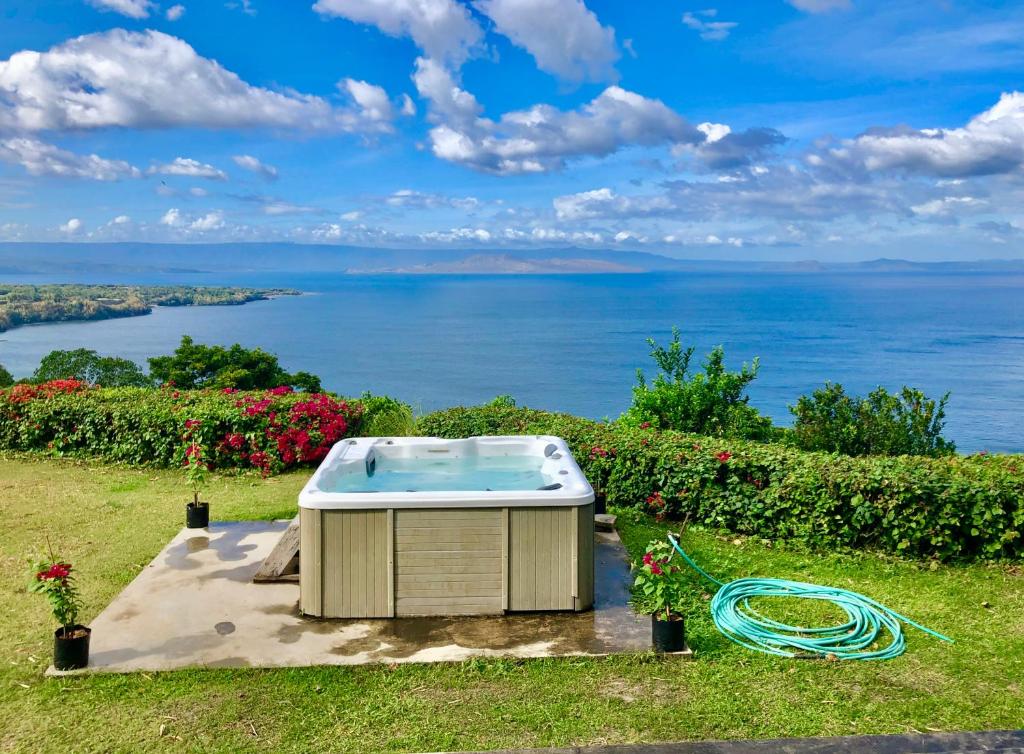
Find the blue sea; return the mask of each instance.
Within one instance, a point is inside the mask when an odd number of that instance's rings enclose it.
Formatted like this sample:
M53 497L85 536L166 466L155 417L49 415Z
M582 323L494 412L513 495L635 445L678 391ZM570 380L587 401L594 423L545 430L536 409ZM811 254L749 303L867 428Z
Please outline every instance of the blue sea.
M950 390L947 433L962 451L1024 451L1024 276L930 272L702 273L651 273L631 275L449 276L248 275L229 279L181 275L173 279L84 281L293 286L310 294L233 307L159 308L150 316L94 322L32 326L0 334L0 361L17 376L27 376L49 350L82 347L139 361L172 351L184 333L201 342L260 346L278 355L286 369L316 372L329 389L353 396L368 390L400 397L420 411L486 401L500 394L512 394L520 404L599 418L618 416L628 405L637 367L650 367L646 337L666 340L674 323L701 352L721 343L731 366L760 357L761 370L750 390L751 402L779 423L789 423L788 405L830 379L859 394L881 385L894 390L908 383L936 397ZM36 276L6 282L47 282Z

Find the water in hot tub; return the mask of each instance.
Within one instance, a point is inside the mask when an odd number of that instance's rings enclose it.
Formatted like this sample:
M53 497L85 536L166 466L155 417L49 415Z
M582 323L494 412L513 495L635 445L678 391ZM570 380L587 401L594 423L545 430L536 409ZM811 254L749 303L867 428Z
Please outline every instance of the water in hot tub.
M356 473L340 474L334 477L334 481L326 491L333 492L477 491L518 491L535 490L553 482L540 471L544 459L529 455L490 456L486 455L451 456L416 458L391 458L378 453L374 474Z

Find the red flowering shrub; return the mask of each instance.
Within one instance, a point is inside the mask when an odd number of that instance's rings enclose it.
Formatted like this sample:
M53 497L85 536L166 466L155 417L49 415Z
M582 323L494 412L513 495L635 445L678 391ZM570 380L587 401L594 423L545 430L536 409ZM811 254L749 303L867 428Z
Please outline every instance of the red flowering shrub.
M361 430L364 419L364 404L358 401L348 401L326 394L296 393L286 386L264 391L151 389L143 388L90 388L75 380L59 380L41 385L18 385L0 392L0 449L43 450L56 454L90 455L133 464L173 467L199 466L205 469L243 468L271 474L296 465L314 464L322 460L336 442Z

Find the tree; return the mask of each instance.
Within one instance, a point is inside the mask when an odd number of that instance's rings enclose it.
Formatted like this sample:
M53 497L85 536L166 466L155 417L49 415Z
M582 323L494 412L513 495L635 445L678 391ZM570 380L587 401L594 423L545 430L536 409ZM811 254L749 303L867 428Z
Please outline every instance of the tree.
M310 392L318 392L321 388L319 378L306 372L289 373L280 366L277 357L259 348L247 349L237 343L227 348L222 346L198 344L186 335L172 355L149 358L151 376L160 383L171 384L183 389L231 387L244 390L265 389L286 385Z
M0 388L8 387L14 384L14 379L10 372L0 364Z
M137 364L125 358L100 356L93 350L81 348L72 350L55 350L45 356L33 375L33 381L42 382L57 379L74 378L90 384L107 387L144 386L150 385L151 381Z
M739 372L729 372L724 366L724 351L721 346L714 348L705 359L702 372L690 373L690 366L695 351L693 347L682 348L679 329L674 327L668 347L659 346L652 338L647 341L652 348L651 355L660 371L649 384L642 371L637 370L637 384L633 390L633 402L625 417L630 422L649 422L657 427L708 435L738 437L761 440L770 438L774 430L769 419L762 416L748 404L747 387L756 378L759 364L757 359L748 367L745 363Z

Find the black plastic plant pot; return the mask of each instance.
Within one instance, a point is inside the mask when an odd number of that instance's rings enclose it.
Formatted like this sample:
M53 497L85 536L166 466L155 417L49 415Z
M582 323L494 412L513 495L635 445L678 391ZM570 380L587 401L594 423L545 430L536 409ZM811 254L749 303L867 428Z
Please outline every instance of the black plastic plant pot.
M85 668L88 664L91 629L81 625L75 625L69 637L65 638L63 626L55 631L54 646L54 669L63 671Z
M661 653L669 653L680 652L685 649L685 622L682 617L674 616L669 620L659 619L659 614L653 614L652 619L652 643L655 651Z
M204 502L199 503L189 502L186 508L186 524L187 528L207 528L209 524L209 504Z

